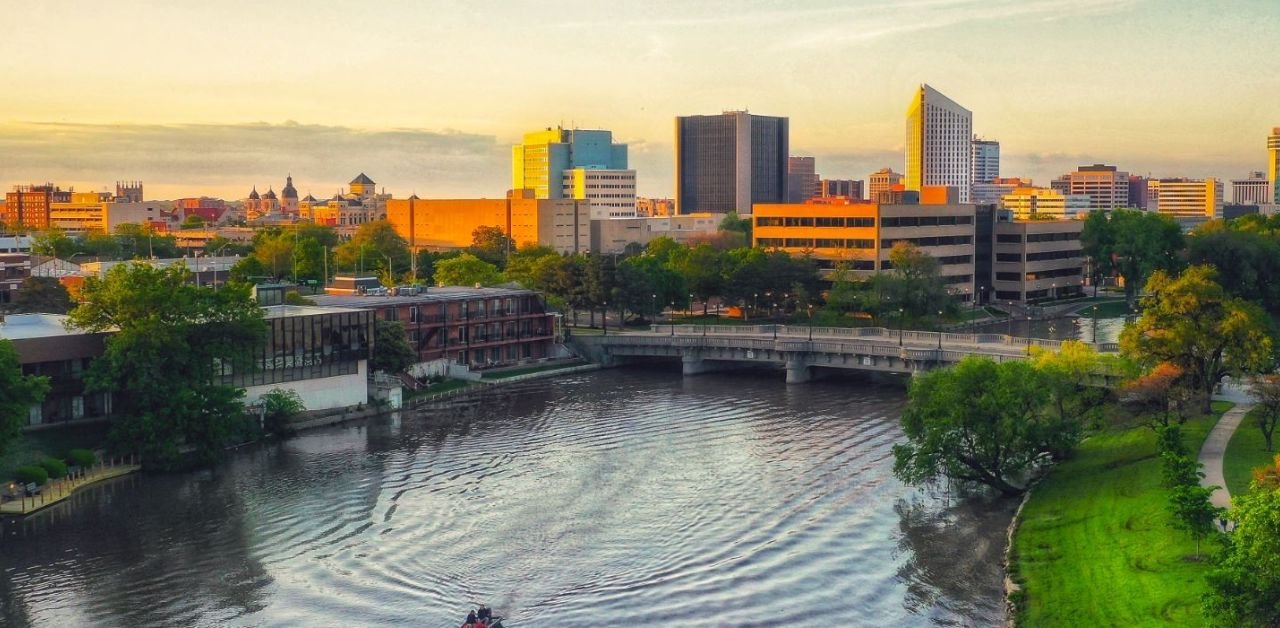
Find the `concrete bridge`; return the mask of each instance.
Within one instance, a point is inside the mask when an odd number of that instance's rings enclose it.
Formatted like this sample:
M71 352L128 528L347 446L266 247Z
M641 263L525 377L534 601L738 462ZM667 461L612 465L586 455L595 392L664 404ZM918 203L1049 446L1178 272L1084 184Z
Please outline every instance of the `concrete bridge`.
M845 328L773 325L739 326L655 325L647 331L610 334L599 336L575 336L570 340L582 355L605 366L617 365L643 358L681 358L685 376L725 369L744 364L771 364L785 367L787 383L803 383L813 378L817 369L833 368L911 374L958 361L969 356L989 357L999 361L1027 359L1035 346L1056 352L1063 342L994 334L961 334L877 328ZM1113 342L1094 346L1100 353L1113 353L1119 350Z

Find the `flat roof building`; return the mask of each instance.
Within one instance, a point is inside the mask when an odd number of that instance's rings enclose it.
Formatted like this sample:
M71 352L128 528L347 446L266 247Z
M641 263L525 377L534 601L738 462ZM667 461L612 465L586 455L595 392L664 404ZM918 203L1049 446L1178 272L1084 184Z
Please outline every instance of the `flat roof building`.
M868 192L867 199L877 203L881 193L892 190L896 186L903 184L904 178L902 174L894 172L891 168L886 167L870 174L868 180Z
M1084 257L1079 237L1085 221L1075 220L1017 220L1013 221L996 221L994 230L993 299L998 302L1027 302L1076 296L1082 294Z
M517 246L532 244L548 246L561 253L577 253L589 250L591 222L590 201L571 199L537 199L530 190L513 190L503 199L393 199L387 202L388 219L401 237L405 238L412 249L448 250L469 247L472 243L474 229L483 226L498 227L509 235Z
M1087 195L1090 199L1090 209L1095 210L1107 210L1132 207L1129 197L1129 174L1112 166L1100 164L1077 167L1076 171L1062 175L1051 183L1051 187L1065 195Z
M1203 179L1165 178L1148 180L1148 210L1178 218L1214 219L1221 216L1223 203L1223 186L1221 181L1213 178Z
M973 113L926 84L921 84L908 107L906 118L906 156L905 185L907 190L918 191L930 186L949 186L958 189L960 203L968 203L973 182Z
M1267 178L1266 172L1260 171L1254 171L1246 178L1231 180L1232 196L1232 203L1238 205L1259 205L1272 203L1272 190L1271 183Z
M754 115L744 111L727 111L718 115L678 116L675 121L676 177L676 195L677 213L684 214L705 212L750 214L755 203L780 203L786 201L789 148L789 118Z

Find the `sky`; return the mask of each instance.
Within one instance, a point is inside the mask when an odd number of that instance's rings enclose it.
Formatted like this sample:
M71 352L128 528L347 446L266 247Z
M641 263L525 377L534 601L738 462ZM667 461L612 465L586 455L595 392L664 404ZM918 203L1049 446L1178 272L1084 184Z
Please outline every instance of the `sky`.
M81 190L102 189L121 179L143 179L150 199L203 195L242 199L253 186L279 189L290 172L300 193L328 197L363 171L396 197L501 197L510 185L510 147L524 132L557 125L610 129L629 149L641 196L670 197L674 186L674 117L738 109L790 118L792 154L816 156L818 171L827 178L861 178L885 165L902 172L906 109L916 85L928 83L973 112L975 133L1002 142L1002 175L1030 177L1040 185L1080 164L1104 162L1141 175L1236 178L1266 167L1266 135L1280 120L1280 3L1273 0L782 0L597 2L550 0L383 0L377 4L320 0L124 0L120 2L5 0L4 37L0 37L0 185L50 181Z

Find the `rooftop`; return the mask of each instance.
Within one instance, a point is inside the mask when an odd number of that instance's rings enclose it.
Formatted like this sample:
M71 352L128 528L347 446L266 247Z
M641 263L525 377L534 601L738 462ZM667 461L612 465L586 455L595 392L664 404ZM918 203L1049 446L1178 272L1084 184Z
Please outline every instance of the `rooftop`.
M357 308L343 307L296 305L276 305L263 307L264 319L270 319L314 316L328 314L353 312Z
M50 337L83 335L89 332L77 329L69 329L64 325L69 316L57 314L13 314L0 318L0 338L11 340L17 340Z
M380 296L376 295L317 295L310 298L320 306L350 308L365 308L388 304L412 304L490 298L525 296L537 293L533 290L509 288L493 288L489 287L475 288L450 286L452 287L432 287L419 294L411 295Z

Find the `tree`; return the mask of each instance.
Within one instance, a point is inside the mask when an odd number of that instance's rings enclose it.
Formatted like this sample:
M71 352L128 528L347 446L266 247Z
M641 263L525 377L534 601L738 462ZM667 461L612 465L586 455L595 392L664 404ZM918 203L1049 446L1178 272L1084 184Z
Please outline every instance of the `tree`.
M940 272L940 266L936 259L920 250L917 246L905 241L894 242L890 255L891 272L878 274L873 280L881 296L884 308L891 312L901 309L904 317L915 319L928 318L940 311L949 311L955 308L955 302L948 294Z
M29 414L29 406L42 402L49 389L49 378L42 376L23 376L18 354L11 341L0 338L0 454L3 454L9 443L19 436Z
M1272 373L1255 376L1252 380L1251 391L1258 405L1250 414L1263 435L1266 451L1273 451L1273 437L1277 424L1280 420L1280 375Z
M336 263L338 267L355 271L363 272L367 269L375 269L389 278L409 270L411 260L408 245L389 221L379 220L360 225L351 239L339 245L335 251Z
M446 286L470 286L474 285L491 286L496 285L502 282L502 277L497 267L476 257L469 253L464 253L456 257L437 262L435 268L435 277L437 285Z
M1216 270L1207 266L1192 266L1176 278L1158 270L1148 282L1142 304L1143 314L1135 323L1126 327L1120 337L1122 351L1139 363L1150 366L1165 361L1180 368L1188 379L1189 387L1199 393L1203 411L1208 412L1213 389L1224 375L1260 372L1270 366L1272 359L1272 340L1269 320L1258 306L1227 296L1216 280Z
M687 247L677 251L672 255L668 263L669 267L681 276L685 285L694 296L703 302L703 316L708 315L708 302L712 297L719 296L724 286L725 280L723 269L724 259L723 253L709 244L704 243L693 247Z
M267 433L278 436L287 436L295 431L291 425L291 421L305 409L304 403L296 391L289 389L274 388L259 397L260 410L263 430Z
M1210 590L1205 599L1205 609L1224 626L1280 626L1280 554L1275 549L1280 546L1280 455L1270 465L1256 471L1248 494L1235 496L1229 517L1235 524L1232 534L1226 539L1226 546L1219 560L1219 567L1207 576Z
M122 254L131 259L142 257L157 258L175 258L180 256L183 251L177 247L175 236L156 233L152 226L133 223L122 223L117 226L115 231Z
M1227 293L1244 300L1256 302L1272 312L1280 311L1280 282L1272 281L1273 277L1280 277L1280 243L1275 236L1227 228L1221 221L1212 221L1194 231L1188 241L1188 256L1190 263L1211 265L1218 270L1218 279Z
M1215 522L1223 513L1223 509L1213 506L1210 497L1217 487L1203 487L1199 483L1189 484L1184 483L1172 488L1168 505L1175 522L1175 527L1189 532L1196 542L1196 559L1200 558L1200 544L1203 539L1215 531Z
M373 354L370 363L370 369L394 374L404 372L413 364L418 361L416 352L408 339L403 323L396 321L380 320L376 322Z
M741 234L745 246L749 247L753 246L752 230L752 220L750 217L744 218L740 218L736 211L729 211L721 221L718 228L721 231L727 231Z
M118 259L120 255L120 245L116 238L111 235L98 231L85 234L80 240L79 247L85 254L89 256L110 259Z
M33 313L66 314L74 305L68 291L56 278L50 277L29 276L24 279L19 290L14 295L11 308L14 312L23 313Z
M1156 365L1147 372L1124 383L1121 389L1123 399L1139 413L1147 413L1147 426L1158 432L1162 429L1175 425L1180 426L1189 418L1192 401L1184 380L1184 371L1178 366L1168 362L1163 362Z
M227 281L240 284L248 285L256 283L256 280L265 278L269 276L269 271L256 256L253 256L243 258L234 264L228 272Z
M141 452L147 465L170 468L179 461L180 446L193 446L196 460L206 462L217 458L243 420L243 390L225 383L226 373L240 373L253 369L252 352L262 341L265 328L262 309L251 299L248 287L232 283L218 290L194 285L184 265L161 268L139 262L113 266L103 278L87 277L82 288L83 303L70 312L71 325L91 332L116 331L107 338L105 353L93 363L86 378L90 391L112 391L114 415L111 437L118 448Z
M516 249L515 242L506 233L504 229L496 226L483 225L475 228L472 233L472 244L467 250L477 257L501 269L505 268L509 254Z
M1090 278L1094 288L1094 294L1096 298L1098 286L1103 278L1115 274L1115 269L1113 256L1115 249L1114 233L1111 227L1109 212L1101 211L1092 211L1086 218L1080 237L1082 251L1089 261Z
M995 362L989 359L969 357L950 368L935 370L913 379L902 423L908 443L894 446L894 473L905 482L917 483L943 476L960 482L981 484L995 489L1005 495L1016 495L1025 491L1021 481L1042 455L1068 453L1079 439L1080 430L1075 417L1062 418L1050 408L1050 375L1024 362Z
M1175 271L1180 264L1178 253L1184 249L1184 241L1180 227L1168 216L1154 212L1120 209L1104 213L1096 212L1087 219L1081 234L1082 249L1089 258L1105 269L1113 271L1124 279L1126 298L1132 304L1136 298L1138 288L1156 270Z
M199 214L190 214L182 222L179 228L185 230L194 229L203 229L205 226L205 221Z
M38 233L32 238L32 253L38 255L65 259L73 255L76 250L76 242L65 234L63 230L55 227Z
M279 279L289 274L292 267L294 248L293 237L280 232L261 231L255 237L253 255L260 263L262 268L266 269L273 278Z

